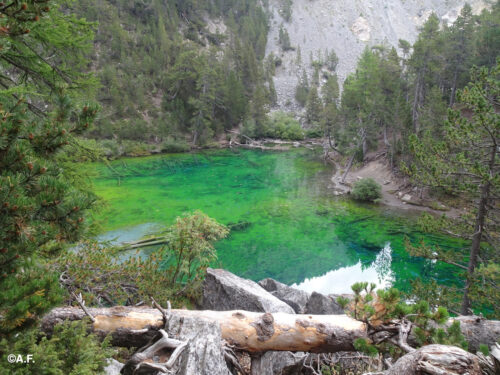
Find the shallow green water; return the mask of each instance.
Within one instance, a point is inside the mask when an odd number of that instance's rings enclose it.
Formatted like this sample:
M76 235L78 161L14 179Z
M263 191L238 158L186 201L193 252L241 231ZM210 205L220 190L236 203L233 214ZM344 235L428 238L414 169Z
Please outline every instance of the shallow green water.
M243 277L258 280L269 276L288 284L297 283L302 289L326 292L347 292L352 282L364 280L405 288L410 280L419 276L436 278L443 283L454 283L455 279L452 267L434 265L428 261L409 257L404 250L404 235L409 236L413 242L422 239L448 247L460 246L454 239L422 234L416 231L410 214L385 207L358 204L334 197L328 189L331 168L323 166L317 153L306 149L296 149L285 152L266 152L246 150L226 150L122 160L112 163L112 170L102 165L95 166L100 176L94 180L97 193L108 202L100 214L105 233L102 238L128 240L139 237L157 224L170 224L180 213L199 209L224 224L246 223L231 232L230 237L216 244L219 265Z

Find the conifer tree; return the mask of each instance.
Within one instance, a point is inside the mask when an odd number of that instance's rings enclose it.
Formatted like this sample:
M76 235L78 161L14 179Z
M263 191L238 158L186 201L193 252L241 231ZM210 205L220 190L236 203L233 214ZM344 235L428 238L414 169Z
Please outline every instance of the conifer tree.
M288 51L293 49L291 45L290 38L287 29L282 25L281 24L279 31L279 43L283 51Z
M313 86L310 90L308 95L306 107L306 120L311 124L319 122L321 118L321 114L323 110L323 105L318 93L318 89L317 86Z
M379 119L379 110L382 103L380 88L379 59L377 54L367 48L363 53L358 63L357 71L346 79L342 96L342 110L346 123L346 130L355 141L354 152L361 146L363 160L368 150L368 142L374 138L377 134Z
M298 103L303 107L306 104L310 88L309 85L307 73L303 68L302 73L302 74L296 87L295 98Z
M78 71L86 62L81 49L89 48L92 35L91 25L59 10L64 2L31 0L24 3L13 1L0 8L0 66L2 67L0 101L0 285L2 292L0 296L0 332L9 332L31 322L58 300L57 285L55 278L44 270L44 257L59 249L62 243L77 240L85 226L84 212L92 203L94 199L92 195L73 186L66 180L62 166L56 163L55 158L60 150L71 140L72 134L81 133L89 127L96 114L96 107L88 105L76 106L78 95L76 88L91 87L92 81Z
M413 47L414 51L410 59L409 64L415 77L413 93L412 116L415 134L420 131L420 124L419 120L420 110L432 85L437 83L436 78L438 72L441 68L440 64L440 60L443 39L439 31L439 18L433 12L424 25L420 33L418 38Z
M500 93L500 59L495 67L489 73L488 68L472 68L471 73L472 81L466 88L459 92L458 98L463 107L457 110L450 110L442 138L438 138L427 132L420 141L415 135L411 139L411 145L417 161L407 171L418 182L427 186L443 189L447 192L467 198L474 209L472 214L464 216L462 225L454 225L452 232L470 242L468 258L468 265L462 264L463 254L451 253L443 249L426 245L409 247L413 254L450 263L466 271L461 310L462 315L467 315L473 307L487 306L498 312L500 272L498 264L499 233L498 210L497 202L500 192L500 165L499 161L500 129L500 117L497 109ZM431 226L448 230L447 221L443 219L439 221L431 220Z
M447 66L446 72L448 76L450 92L449 97L449 102L450 108L455 102L457 88L464 85L468 80L468 72L471 66L473 47L473 40L472 35L474 31L474 17L472 13L472 9L469 4L465 4L460 13L457 19L448 31L446 47L446 56Z

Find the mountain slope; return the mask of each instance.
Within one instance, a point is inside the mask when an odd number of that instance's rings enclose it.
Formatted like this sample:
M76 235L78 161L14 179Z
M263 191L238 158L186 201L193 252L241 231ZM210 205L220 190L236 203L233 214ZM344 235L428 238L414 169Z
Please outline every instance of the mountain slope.
M338 57L337 73L341 84L349 73L354 70L359 56L366 47L380 44L384 44L397 47L399 38L413 43L418 35L418 30L432 12L436 13L444 23L454 22L466 0L421 0L417 1L393 0L271 0L269 5L271 16L266 55L273 54L281 58L281 65L277 68L274 80L277 96L277 107L284 110L297 111L299 107L294 98L296 85L303 69L312 77L311 55L313 60L324 59L325 50L334 51ZM288 33L292 49L284 52L280 44L279 34L282 27ZM467 1L472 7L475 14L479 13L489 4L482 0ZM285 20L291 14L289 21Z

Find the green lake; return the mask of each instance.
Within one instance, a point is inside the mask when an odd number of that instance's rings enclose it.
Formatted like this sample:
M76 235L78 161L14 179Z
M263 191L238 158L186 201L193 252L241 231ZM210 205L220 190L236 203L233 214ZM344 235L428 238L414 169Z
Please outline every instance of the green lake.
M96 218L102 222L103 233L99 238L118 241L127 241L139 238L158 226L171 224L179 214L198 209L226 225L240 223L227 239L217 243L218 261L214 266L222 267L238 275L255 280L271 277L289 285L297 284L301 289L326 293L348 292L351 284L357 281L372 281L384 286L392 285L404 289L413 278L435 278L443 284L454 284L457 280L452 267L408 256L404 248L405 235L415 242L422 240L448 248L461 246L456 240L442 236L419 233L415 224L418 213L393 209L383 206L358 204L343 198L336 198L328 187L332 173L331 167L322 164L319 152L303 148L287 151L221 150L187 154L164 155L142 158L122 159L111 163L111 168L104 165L95 165L97 176L94 181L97 193L107 203Z

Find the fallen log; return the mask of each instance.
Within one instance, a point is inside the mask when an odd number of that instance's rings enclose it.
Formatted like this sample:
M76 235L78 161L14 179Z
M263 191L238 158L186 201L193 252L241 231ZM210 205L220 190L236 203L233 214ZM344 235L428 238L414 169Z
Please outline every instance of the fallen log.
M345 315L319 315L276 313L260 313L237 310L233 311L215 311L165 310L153 300L156 309L140 307L88 308L65 307L55 309L43 318L41 329L50 335L55 325L65 320L81 320L87 315L91 317L93 331L101 336L111 334L112 346L141 347L124 366L123 375L133 375L162 372L189 375L197 373L230 374L229 367L242 369L232 349L256 354L268 352L293 352L330 353L355 351L353 343L358 338L366 338L375 342L382 332L369 332L366 325ZM416 375L420 374L451 375L466 374L481 375L480 364L489 371L482 374L493 374L497 365L490 357L481 358L456 347L441 345L430 345L417 349L412 348L385 372L377 372L376 375ZM481 319L477 317L460 317L462 331L470 342L478 342L493 345L489 340L497 340L499 336L500 322ZM409 324L403 335L399 326L399 339L405 341L410 329ZM389 335L397 326L386 326Z
M439 375L481 375L481 369L479 363L478 357L457 347L441 345L428 345L403 356L388 370L383 375L418 375L422 374Z
M354 351L353 342L358 338L367 337L366 325L345 315L306 315L279 313L261 313L242 311L210 311L172 310L171 315L174 320L179 319L194 318L218 323L220 327L222 338L235 348L249 352L286 351L327 352ZM112 344L116 346L133 347L139 347L144 345L156 335L158 330L164 328L164 320L161 312L156 309L131 307L116 307L112 308L89 308L88 311L95 320L92 324L93 330L100 335L112 334ZM79 320L85 317L85 312L75 307L54 308L42 321L42 330L50 334L55 325L65 320Z
M244 311L222 311L172 310L172 316L180 319L195 318L218 323L222 333L222 338L236 347L250 352L281 351L333 352L354 350L353 341L357 338L368 338L368 333L364 324L345 315L308 315L279 313L267 314ZM115 307L111 308L86 308L94 318L93 329L98 333L104 335L112 333L113 345L125 347L142 347L157 334L159 329L164 328L164 320L160 310L144 307ZM475 352L479 349L479 344L494 345L500 337L500 321L487 320L474 316L462 316L455 319L461 322L461 330L469 344L469 350ZM50 334L55 325L65 320L82 320L87 314L81 309L76 307L62 307L53 310L42 319L42 330Z

